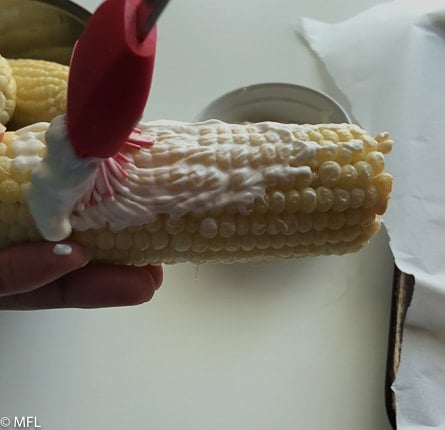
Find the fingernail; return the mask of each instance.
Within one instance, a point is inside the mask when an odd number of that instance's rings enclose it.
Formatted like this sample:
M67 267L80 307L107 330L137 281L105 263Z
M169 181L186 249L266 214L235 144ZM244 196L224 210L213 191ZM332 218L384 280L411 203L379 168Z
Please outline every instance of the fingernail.
M80 266L79 268L82 268L86 266L90 263L90 258L87 258Z

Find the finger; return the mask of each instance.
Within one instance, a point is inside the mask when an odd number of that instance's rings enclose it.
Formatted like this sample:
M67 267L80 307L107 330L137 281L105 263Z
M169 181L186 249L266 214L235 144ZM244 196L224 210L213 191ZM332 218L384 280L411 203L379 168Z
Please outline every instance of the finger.
M0 309L39 309L62 308L95 308L121 306L130 306L140 304L150 300L162 281L162 268L148 267L140 268L125 266L117 266L101 264L91 264L55 281L49 285L37 290L22 294L0 298Z
M83 266L89 261L89 257L86 251L78 245L74 243L67 242L63 244L58 244L46 242L39 242L19 245L4 249L0 251L0 296L5 295L27 292L38 288L49 283L62 276Z
M152 276L154 280L155 288L156 290L159 289L162 284L163 280L163 270L162 266L158 265L157 266L147 265L148 266L141 267L141 269L146 270L151 273Z

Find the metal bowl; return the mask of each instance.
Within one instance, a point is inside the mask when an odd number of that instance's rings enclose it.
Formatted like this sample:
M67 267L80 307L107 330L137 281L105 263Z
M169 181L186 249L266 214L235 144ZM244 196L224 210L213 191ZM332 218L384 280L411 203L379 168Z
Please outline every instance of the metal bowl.
M240 88L223 95L206 106L197 116L194 120L201 121L208 119L219 119L223 121L232 123L253 122L272 121L284 123L314 124L329 123L344 123L351 122L349 115L337 102L325 94L307 87L286 83L263 83Z
M68 0L0 0L0 54L7 58L25 58L42 59L68 65L73 47L84 28L86 23L91 15L87 10Z

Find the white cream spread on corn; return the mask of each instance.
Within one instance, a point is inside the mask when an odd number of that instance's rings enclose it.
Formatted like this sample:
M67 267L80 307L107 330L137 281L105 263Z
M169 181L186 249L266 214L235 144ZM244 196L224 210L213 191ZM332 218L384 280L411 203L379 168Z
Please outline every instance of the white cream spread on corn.
M43 236L49 240L61 240L70 235L72 229L80 230L97 229L109 225L111 229L118 230L154 222L159 214L167 214L172 224L184 215L192 212L198 216L208 215L201 220L199 230L206 237L216 236L216 223L212 217L222 212L248 214L264 198L266 191L297 183L308 188L314 178L310 166L318 163L317 158L321 152L333 154L339 146L327 140L324 146L311 140L310 134L317 132L312 125L299 126L266 122L254 124L234 125L212 120L193 124L171 121L156 121L139 124L139 137L132 141L150 143L155 145L124 145L122 153L112 159L80 159L75 155L67 138L64 117L57 117L46 135L47 153L40 163L40 155L31 155L24 148L16 158L17 162L29 162L34 168L28 199L31 212ZM31 139L40 140L48 124L40 123L17 132L14 145L25 145ZM363 142L357 138L345 151L363 151ZM275 204L279 204L285 195L277 191ZM331 125L341 130L341 125ZM358 134L364 131L357 127Z
M59 116L53 120L45 135L47 147L46 155L33 171L31 183L27 197L29 208L43 237L48 240L55 241L62 240L70 235L72 230L70 216L77 203L94 184L97 170L102 160L93 158L79 159L75 153L67 137L64 116ZM16 139L14 144L18 144L20 139Z
M72 254L72 248L70 245L64 244L59 244L56 244L53 249L53 253L56 255L63 256L67 256Z

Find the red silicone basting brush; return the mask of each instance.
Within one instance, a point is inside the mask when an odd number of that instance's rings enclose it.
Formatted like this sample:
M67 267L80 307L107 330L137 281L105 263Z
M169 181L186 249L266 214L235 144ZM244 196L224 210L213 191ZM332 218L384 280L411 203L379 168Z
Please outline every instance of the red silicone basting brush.
M77 156L106 158L116 155L131 133L137 121L141 118L146 104L151 85L156 49L156 21L169 0L106 0L96 11L90 19L84 31L75 46L71 60L68 86L67 117L68 136Z

